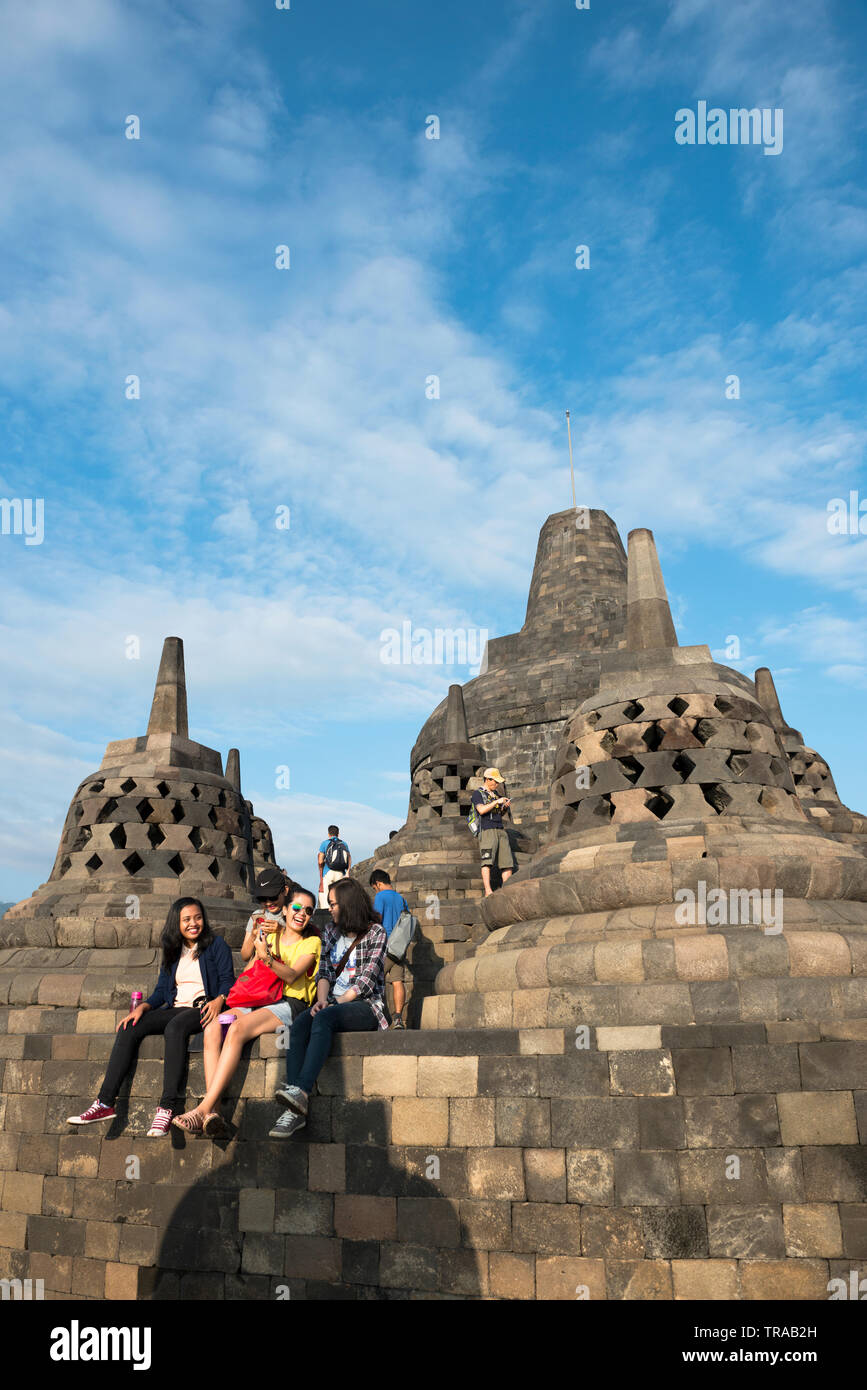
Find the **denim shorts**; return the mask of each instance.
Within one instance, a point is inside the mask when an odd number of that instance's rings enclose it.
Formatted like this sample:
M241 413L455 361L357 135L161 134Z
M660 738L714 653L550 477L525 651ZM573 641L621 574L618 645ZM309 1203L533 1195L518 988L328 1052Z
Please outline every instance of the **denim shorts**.
M290 1027L295 1017L309 1006L302 1000L292 997L285 997L275 1003L262 1006L274 1014L281 1025Z

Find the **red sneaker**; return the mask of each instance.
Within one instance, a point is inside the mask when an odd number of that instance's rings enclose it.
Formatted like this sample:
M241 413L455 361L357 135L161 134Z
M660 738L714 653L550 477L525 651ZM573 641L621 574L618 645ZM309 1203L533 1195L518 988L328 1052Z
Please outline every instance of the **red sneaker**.
M156 1111L150 1128L147 1133L147 1137L161 1137L169 1134L171 1129L172 1109L159 1106Z
M94 1123L98 1121L114 1119L116 1114L114 1106L107 1106L96 1100L87 1110L76 1116L68 1117L67 1122L74 1125Z

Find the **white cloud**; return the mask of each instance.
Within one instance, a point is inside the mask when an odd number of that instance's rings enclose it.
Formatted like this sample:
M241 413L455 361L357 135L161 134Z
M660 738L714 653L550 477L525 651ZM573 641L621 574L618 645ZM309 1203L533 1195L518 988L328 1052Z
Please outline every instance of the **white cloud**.
M857 687L867 687L867 666L859 665L838 664L828 668L827 673L830 677L845 684Z
M867 618L851 619L831 611L826 606L817 606L803 610L783 625L767 623L762 632L763 640L770 644L784 644L802 656L804 660L825 664L833 656L836 660L832 669L850 671L858 666L867 648Z
M366 804L316 796L288 793L275 797L254 792L253 799L256 813L268 821L274 838L276 858L279 864L302 884L316 888L315 878L319 845L327 836L327 827L332 822L339 826L341 838L345 840L356 863L370 856L378 845L386 842L390 830L399 829L406 816L389 815Z

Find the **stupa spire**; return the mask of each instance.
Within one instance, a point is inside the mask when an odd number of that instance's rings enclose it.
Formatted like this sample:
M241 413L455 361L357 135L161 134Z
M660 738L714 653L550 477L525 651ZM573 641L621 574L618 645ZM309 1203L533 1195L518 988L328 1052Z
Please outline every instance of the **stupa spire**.
M188 722L183 643L179 637L167 637L164 642L147 731L148 734L174 733L188 739Z
M769 668L758 668L755 672L755 681L757 696L760 703L769 715L773 727L778 731L788 727L784 718L772 674Z
M226 780L241 794L240 757L239 751L236 747L229 750L227 757L225 773Z
M653 535L649 529L639 528L630 532L628 538L627 601L627 649L634 650L678 647L678 643Z
M447 745L469 743L468 728L461 684L451 684L448 693L444 740Z

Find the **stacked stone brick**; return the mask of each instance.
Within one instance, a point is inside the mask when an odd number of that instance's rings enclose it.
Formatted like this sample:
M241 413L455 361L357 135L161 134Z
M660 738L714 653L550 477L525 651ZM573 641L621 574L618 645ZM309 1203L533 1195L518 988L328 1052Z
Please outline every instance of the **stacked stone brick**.
M752 1023L598 1028L580 1050L571 1029L342 1036L323 1072L302 1139L288 1143L266 1139L275 1112L271 1094L282 1068L273 1036L260 1040L249 1063L233 1116L237 1134L227 1146L192 1139L179 1148L143 1138L162 1079L157 1040L146 1041L121 1128L70 1134L64 1122L99 1078L112 1037L96 1011L59 1008L39 1035L15 1007L0 1010L7 1120L0 1138L0 1277L43 1279L48 1299L355 1299L824 1300L831 1280L867 1274L867 1037L861 1024ZM191 1085L202 1086L201 1060L192 1060Z

